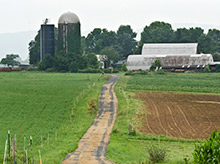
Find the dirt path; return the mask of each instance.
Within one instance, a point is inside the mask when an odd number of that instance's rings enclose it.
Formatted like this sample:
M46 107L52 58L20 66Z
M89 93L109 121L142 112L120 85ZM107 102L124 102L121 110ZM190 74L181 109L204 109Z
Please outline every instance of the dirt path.
M92 125L84 135L81 139L78 144L78 148L73 152L66 157L63 161L62 164L110 164L114 162L107 161L105 155L110 139L110 134L116 118L117 112L117 98L114 92L114 86L117 81L119 78L119 76L115 75L111 77L111 78L102 88L100 97L99 102L99 111Z

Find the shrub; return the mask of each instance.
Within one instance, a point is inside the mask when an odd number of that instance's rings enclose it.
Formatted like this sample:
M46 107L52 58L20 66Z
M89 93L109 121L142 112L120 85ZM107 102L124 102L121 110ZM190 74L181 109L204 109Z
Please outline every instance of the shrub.
M161 163L166 161L167 155L167 150L165 149L160 148L154 145L151 145L151 146L147 148L147 150L149 154L149 160L153 163Z
M147 75L149 73L147 71L141 70L138 72L136 73L142 75Z
M62 73L66 73L68 71L66 70L61 70L58 72Z
M128 71L126 65L127 64L123 64L121 68L121 70L125 72Z
M97 109L97 107L96 100L94 99L90 99L89 103L88 104L88 108L87 109L90 114L92 114L96 113Z
M105 70L104 68L104 73L112 73L112 70L108 68L106 68Z
M136 136L136 131L133 127L131 123L129 123L128 128L128 133L129 135Z
M168 71L161 69L160 69L155 73L160 74L164 74Z
M50 68L46 69L46 72L55 72L57 71L53 68Z
M151 65L150 69L151 71L155 71L157 69L155 68L160 68L162 65L160 60L155 60L153 64Z
M192 152L194 163L203 164L216 164L220 163L220 132L213 131L215 132L212 132L210 137L204 143L200 145L195 145L195 148L193 154Z
M102 72L101 69L97 69L90 68L86 69L82 69L77 72L81 73L101 73Z
M211 70L208 65L204 68L203 72L209 73L210 71L211 73Z
M39 70L35 67L30 66L25 70L30 71L36 71Z
M117 69L113 69L112 73L119 73L119 70Z
M125 76L130 76L134 75L134 72L130 71L128 72L127 73L126 71Z

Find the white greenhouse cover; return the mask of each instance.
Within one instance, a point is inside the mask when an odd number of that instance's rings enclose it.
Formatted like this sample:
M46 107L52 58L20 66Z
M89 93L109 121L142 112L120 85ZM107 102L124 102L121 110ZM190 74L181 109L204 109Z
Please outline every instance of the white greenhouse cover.
M149 55L153 54L160 55L174 54L177 55L192 54L196 54L197 52L197 48L198 44L196 43L161 43L159 44L144 44L142 48L142 55Z
M162 66L167 67L177 67L186 66L190 67L191 66L208 65L212 63L214 63L213 58L211 54L197 54L197 48L198 44L196 43L178 43L180 44L172 43L162 43L160 44L144 44L142 50L142 54L140 55L129 55L127 59L127 66L128 70L145 70L149 69L154 62L156 60L160 60L162 64Z

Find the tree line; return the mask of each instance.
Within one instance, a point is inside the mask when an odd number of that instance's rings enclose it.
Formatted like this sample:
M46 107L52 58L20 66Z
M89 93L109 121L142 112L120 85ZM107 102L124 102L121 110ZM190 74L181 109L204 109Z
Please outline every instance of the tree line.
M100 63L94 58L95 54L105 55L106 57L104 59L105 67L116 67L116 63L120 60L124 60L131 54L140 54L142 47L144 43L198 43L198 53L208 53L212 54L215 61L220 61L220 31L217 29L210 29L206 35L201 27L189 28L179 28L175 30L172 28L171 24L165 22L155 21L150 24L149 26L145 26L141 33L141 37L139 41L136 40L137 33L132 29L130 25L122 25L115 31L110 31L104 28L96 28L92 31L86 36L81 36L81 50L80 54L73 54L71 51L67 54L59 54L57 51L54 60L49 57L45 57L48 61L40 63L43 69L51 67L53 65L47 65L53 60L55 64L56 69L61 70L61 69L77 71L79 69L84 69L89 67L98 68ZM40 35L39 31L35 38L29 44L29 49L30 63L37 65L40 59ZM57 43L57 28L55 31L55 46Z

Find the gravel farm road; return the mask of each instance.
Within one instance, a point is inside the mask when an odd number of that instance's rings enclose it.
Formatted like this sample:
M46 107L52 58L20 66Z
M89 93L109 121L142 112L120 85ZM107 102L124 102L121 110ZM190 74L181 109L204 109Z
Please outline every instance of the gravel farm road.
M110 141L110 134L112 130L117 114L118 103L117 98L114 92L114 86L118 80L119 79L119 75L113 75L106 84L103 85L100 96L99 101L99 110L97 115L92 125L91 126L81 139L78 144L78 148L73 152L69 154L68 155L64 160L63 158L62 164L113 164L113 162L107 161L105 155L108 145Z

